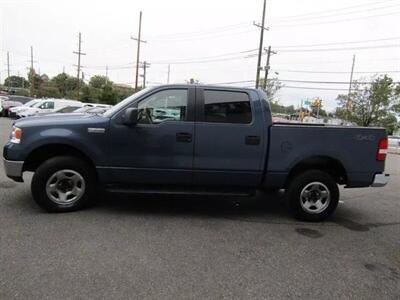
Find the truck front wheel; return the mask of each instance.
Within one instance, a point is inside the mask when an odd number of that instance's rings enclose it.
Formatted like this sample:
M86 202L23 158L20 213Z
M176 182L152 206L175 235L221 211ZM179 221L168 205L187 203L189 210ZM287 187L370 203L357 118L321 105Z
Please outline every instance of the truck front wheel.
M93 168L83 160L74 157L64 156L59 156L48 160L38 167L33 177L31 185L32 194L35 201L40 207L49 212L66 212L80 209L87 205L94 194L95 190L95 174Z
M298 175L292 179L288 186L286 194L288 203L291 210L295 215L298 218L305 221L311 221L315 222L322 221L331 215L335 210L338 204L339 198L339 190L335 181L328 173L318 170L309 170Z

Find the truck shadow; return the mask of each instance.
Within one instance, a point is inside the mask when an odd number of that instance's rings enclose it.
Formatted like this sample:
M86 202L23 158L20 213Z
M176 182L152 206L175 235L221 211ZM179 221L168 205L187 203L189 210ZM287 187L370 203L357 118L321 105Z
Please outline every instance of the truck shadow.
M188 216L202 218L217 218L237 220L252 222L275 222L283 223L288 222L293 223L293 219L286 208L282 199L279 195L275 194L258 193L256 196L250 197L214 196L152 195L102 195L96 203L94 209L105 213L115 212L119 214L146 215L179 216L184 217Z

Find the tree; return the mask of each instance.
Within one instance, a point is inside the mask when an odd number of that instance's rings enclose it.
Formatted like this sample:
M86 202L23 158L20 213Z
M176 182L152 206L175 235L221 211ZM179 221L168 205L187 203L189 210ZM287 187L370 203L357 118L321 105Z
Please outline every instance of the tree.
M271 100L273 101L270 101L271 110L273 114L286 114L290 115L295 113L296 111L293 105L287 106L282 105L277 101Z
M67 81L70 76L65 73L60 73L52 78L50 81L57 87L60 93L63 97L65 97L67 92Z
M96 75L90 78L89 85L92 87L97 88L101 88L106 85L107 82L109 82L106 76Z
M398 126L397 120L395 114L398 110L399 106L399 94L394 84L392 79L386 75L382 76L371 78L372 85L362 84L355 82L352 85L353 94L352 92L348 98L348 95L339 95L337 99L339 104L336 114L340 117L344 118L361 126L381 126L386 128L389 132L393 132Z
M267 89L263 89L267 95L269 101L275 101L278 92L283 86L283 85L279 80L278 78L270 78L272 79L267 79L266 88ZM259 82L260 82L259 86L263 86L264 80L264 78L261 78Z
M186 83L189 84L198 84L201 82L197 79L191 78L188 80L186 80Z
M4 84L7 87L21 88L25 88L29 87L29 83L24 77L18 76L10 76L5 79Z
M103 86L101 94L99 98L100 102L103 103L113 105L117 103L117 95L113 88L112 84L110 81Z
M65 82L66 86L66 90L71 92L72 91L76 90L78 86L78 79L76 77L68 76L68 77ZM81 87L83 82L81 80Z
M48 81L42 83L39 90L37 94L39 97L54 98L61 98L62 96L59 90L52 82Z

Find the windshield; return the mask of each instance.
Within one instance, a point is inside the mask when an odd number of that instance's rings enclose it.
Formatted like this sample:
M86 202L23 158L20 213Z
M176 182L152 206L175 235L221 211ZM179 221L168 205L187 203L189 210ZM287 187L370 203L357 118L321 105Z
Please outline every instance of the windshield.
M92 108L91 106L85 106L80 108L74 111L77 113L80 113L85 112Z
M40 100L36 102L29 106L33 108L40 106L41 103L42 105L43 101Z
M29 107L30 107L39 100L33 99L35 100L28 101L28 102L23 105Z
M137 98L151 90L153 88L146 88L128 97L109 109L103 114L106 117L110 117L115 113L132 101Z

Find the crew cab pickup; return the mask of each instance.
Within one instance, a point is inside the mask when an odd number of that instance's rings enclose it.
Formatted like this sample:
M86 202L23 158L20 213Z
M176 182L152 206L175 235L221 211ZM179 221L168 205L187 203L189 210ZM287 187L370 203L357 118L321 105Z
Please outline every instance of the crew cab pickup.
M346 127L272 122L270 105L265 93L260 90L253 89L195 85L165 85L143 90L129 97L101 115L72 114L26 118L15 122L9 141L4 148L4 164L7 176L17 181L22 181L24 171L34 172L31 187L33 198L43 209L53 212L64 212L82 208L95 199L95 192L101 188L111 192L136 193L170 193L232 195L252 194L257 190L284 190L289 208L300 219L319 222L332 214L338 204L339 194L338 185L343 185L347 188L385 186L390 177L384 172L387 147L387 136L384 129L378 128Z

